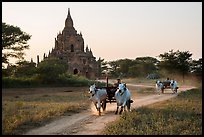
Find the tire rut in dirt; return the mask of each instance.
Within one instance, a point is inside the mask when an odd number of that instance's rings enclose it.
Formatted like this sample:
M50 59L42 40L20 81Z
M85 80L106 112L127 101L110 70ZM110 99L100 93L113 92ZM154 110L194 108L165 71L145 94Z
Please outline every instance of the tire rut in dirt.
M85 125L91 123L93 123L94 120L100 116L95 115L91 115L83 119L76 122L70 126L65 128L62 130L56 133L56 135L69 135L82 131Z

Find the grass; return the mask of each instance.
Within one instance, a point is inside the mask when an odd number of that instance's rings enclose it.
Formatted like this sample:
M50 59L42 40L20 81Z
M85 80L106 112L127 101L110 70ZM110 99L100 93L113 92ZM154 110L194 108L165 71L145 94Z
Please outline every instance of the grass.
M119 120L112 123L106 127L102 134L105 135L202 135L202 89L200 88L198 89L193 89L182 93L178 95L178 97L165 101L158 103L153 104L146 107L142 107L131 112L122 114Z
M30 129L36 127L41 126L50 121L62 115L70 115L74 113L77 113L89 107L90 103L88 99L89 98L88 89L87 87L83 88L81 86L80 90L78 87L76 90L65 90L61 91L56 89L52 91L46 88L42 90L42 88L32 89L31 91L27 91L30 89L24 89L24 91L19 90L15 91L6 90L3 94L2 99L2 134L7 135L21 134Z
M157 80L153 79L141 78L128 78L126 79L122 79L122 82L136 84L150 85L154 86L155 85L155 81Z
M49 121L53 120L63 115L70 115L74 113L77 113L88 108L91 103L88 99L88 87L64 87L50 88L47 87L43 88L29 88L21 89L23 88L2 89L2 134L6 135L10 135L21 134L33 128L41 126L45 124ZM138 109L131 112L130 115L122 115L120 121L113 123L112 127L108 128L106 134L188 134L189 132L193 134L202 134L202 124L201 107L202 109L201 100L201 93L202 89L191 91L178 95L177 100L172 100L165 103L159 104L154 104L151 109L151 106ZM139 95L154 94L154 88L143 88L127 86L132 91L132 95ZM134 83L132 84L144 83L148 85L154 85L155 80L139 79L124 79L123 81L127 83ZM183 120L181 116L185 115L185 113L189 115L188 119L184 117L187 120ZM178 122L173 119L169 118L177 118L182 121ZM122 131L119 129L123 128L127 130ZM171 120L173 123L167 123ZM187 127L192 129L190 130L185 128ZM173 131L179 129L182 131ZM175 122L179 124L174 125ZM121 120L124 123L120 123ZM189 83L191 82L185 80ZM194 119L189 119L192 117ZM178 115L174 116L178 113Z

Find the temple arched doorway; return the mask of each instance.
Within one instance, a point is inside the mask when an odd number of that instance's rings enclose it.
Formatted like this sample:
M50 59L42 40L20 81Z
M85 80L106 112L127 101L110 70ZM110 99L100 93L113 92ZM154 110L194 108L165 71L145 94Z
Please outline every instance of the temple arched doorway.
M74 74L78 74L78 69L75 68L74 70Z

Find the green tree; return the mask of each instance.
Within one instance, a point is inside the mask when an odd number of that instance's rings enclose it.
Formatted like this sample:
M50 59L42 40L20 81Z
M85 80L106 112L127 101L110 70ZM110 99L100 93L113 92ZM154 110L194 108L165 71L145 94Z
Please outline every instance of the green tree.
M184 76L190 72L190 63L192 59L192 57L191 59L192 54L188 52L190 51L186 51L180 52L178 50L177 55L177 59L178 63L177 68L179 72L180 70L180 74L181 73L183 77L183 82L184 80Z
M36 63L27 61L20 61L15 64L17 64L16 68L15 73L14 72L15 77L30 77L35 75L36 73Z
M2 77L14 77L17 66L15 65L13 65L9 64L6 69L4 66L2 69Z
M110 71L110 75L114 77L118 77L120 75L119 68L119 61L117 60L115 61L109 61L108 63L110 67L109 69Z
M2 22L2 63L8 64L9 62L9 57L14 58L20 59L24 59L24 57L22 57L26 54L22 51L29 48L29 44L28 46L27 42L31 37L31 35L27 34L28 33L22 31L19 27L7 24Z
M135 59L135 64L137 64L137 68L138 68L137 70L141 76L147 76L147 75L152 73L156 73L158 69L157 66L159 62L160 61L155 58L151 57L146 56L148 57L139 57Z
M99 67L98 72L98 77L101 77L104 72L104 71L108 71L107 62L103 60L105 59L103 59L99 58L98 63L98 69Z
M155 73L157 70L157 65L159 61L155 58L151 57L139 57L134 60L130 59L121 59L114 61L108 62L111 68L111 74L116 77L128 77L143 76L147 76L147 74L151 73Z
M164 54L160 54L159 56L161 59L160 64L159 62L159 66L160 70L164 69L167 70L168 73L176 74L178 73L182 74L183 78L183 82L184 80L184 76L188 73L190 72L190 63L192 59L191 58L192 54L187 51L183 51L183 52L178 50L175 52L172 50L170 50L169 53L165 52Z
M131 67L133 62L131 59L123 59L119 60L119 62L120 66L118 67L120 67L119 70L122 75L123 73L123 76L129 76L129 67Z
M193 60L191 64L191 72L197 76L201 77L202 79L202 58L201 58L197 60Z
M159 57L160 59L161 57L161 60L159 64L158 65L160 70L165 70L169 73L172 73L178 70L176 70L177 66L176 68L177 64L177 58L176 54L178 54L172 50L168 51L170 52L165 52L164 54L160 54Z
M43 83L48 84L52 83L57 82L58 79L60 74L62 74L66 72L68 68L68 67L67 63L62 60L61 60L57 58L46 58L46 59L39 63L37 67L37 73L39 76L39 78Z

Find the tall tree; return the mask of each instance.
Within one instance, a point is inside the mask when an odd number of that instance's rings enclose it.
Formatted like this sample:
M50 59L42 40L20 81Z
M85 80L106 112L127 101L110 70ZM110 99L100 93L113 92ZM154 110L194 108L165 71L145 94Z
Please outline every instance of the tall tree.
M139 57L134 60L130 59L121 59L114 61L109 62L108 64L110 65L111 69L110 74L111 72L112 76L119 77L124 77L147 76L147 74L151 73L155 73L157 70L157 65L159 61L155 58L151 57Z
M190 51L179 52L178 50L177 54L177 58L178 62L177 68L180 72L181 74L182 72L183 80L184 82L184 77L189 71L190 73L190 63L192 59L191 58L192 54L190 53L188 52Z
M104 61L104 59L99 58L98 61L98 69L99 67L98 72L98 77L100 78L101 77L103 72L106 71L108 71L107 63L108 62Z
M183 51L183 52L178 50L175 52L172 50L170 50L169 53L165 52L164 54L160 54L159 57L161 58L161 62L159 63L160 71L161 69L165 69L170 73L181 73L183 77L183 81L184 81L184 77L190 70L190 63L192 59L191 58L192 54L187 51Z
M197 60L193 60L191 64L191 72L197 76L201 77L202 79L202 58L201 58Z
M132 66L133 61L130 59L122 59L120 60L119 61L120 65L118 66L120 67L119 70L121 74L124 74L121 76L128 76L129 74L129 67Z
M31 35L27 34L28 33L22 31L19 27L7 24L3 22L2 23L2 63L8 64L9 62L9 57L20 59L24 59L24 57L22 57L26 54L22 51L29 48L29 44L28 46L27 42L31 37Z
M115 60L117 61L109 61L108 63L110 67L110 75L114 77L118 77L120 75L119 68L119 60Z
M165 52L164 54L160 54L159 57L160 59L161 57L161 60L159 64L158 65L160 70L162 70L162 69L167 71L169 73L173 73L177 71L176 69L177 63L177 61L176 52L175 52L172 50L168 51L170 52Z
M159 62L159 60L156 60L158 59L151 57L148 56L144 57L137 57L135 60L136 63L137 61L137 66L142 69L137 70L144 73L143 75L152 74L150 73L155 73L157 70L157 66Z

